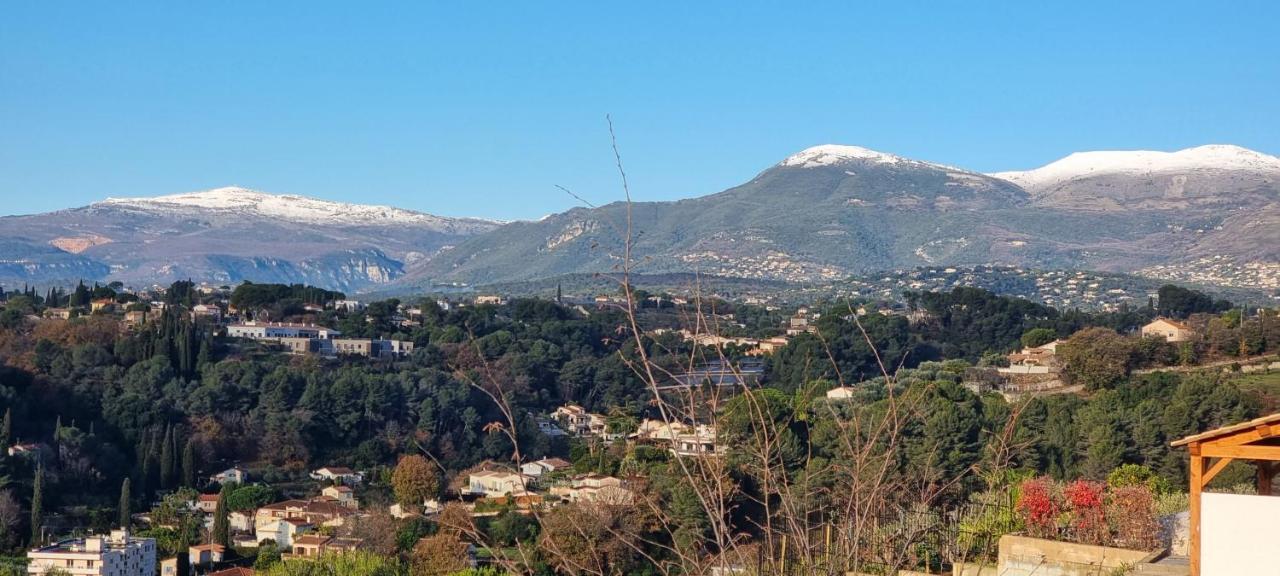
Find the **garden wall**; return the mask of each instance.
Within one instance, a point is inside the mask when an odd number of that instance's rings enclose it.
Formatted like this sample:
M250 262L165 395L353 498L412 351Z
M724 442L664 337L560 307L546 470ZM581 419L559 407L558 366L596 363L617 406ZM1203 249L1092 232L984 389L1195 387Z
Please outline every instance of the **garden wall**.
M998 572L1002 576L1096 576L1100 573L1107 574L1107 570L1147 562L1152 552L1087 545L1010 535L1000 538Z

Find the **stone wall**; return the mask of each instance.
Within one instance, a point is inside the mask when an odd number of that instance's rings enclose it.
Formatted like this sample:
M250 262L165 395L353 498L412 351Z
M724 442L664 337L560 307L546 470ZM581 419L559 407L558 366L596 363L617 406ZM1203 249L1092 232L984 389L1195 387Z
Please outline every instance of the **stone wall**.
M998 572L1000 576L1093 576L1109 573L1110 569L1129 567L1148 562L1153 555L1151 552L1087 545L1009 535L1000 539Z

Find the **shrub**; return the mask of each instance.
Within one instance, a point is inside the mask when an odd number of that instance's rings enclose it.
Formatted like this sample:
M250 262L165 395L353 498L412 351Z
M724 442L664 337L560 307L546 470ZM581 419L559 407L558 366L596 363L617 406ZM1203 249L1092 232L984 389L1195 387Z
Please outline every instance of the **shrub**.
M1057 488L1053 481L1046 477L1028 479L1022 483L1017 504L1017 510L1029 535L1042 538L1055 538L1058 534L1058 519L1062 511L1062 507L1059 500Z
M1110 534L1106 519L1104 504L1105 483L1082 480L1078 480L1069 484L1062 490L1070 511L1069 524L1070 530L1075 539L1083 543L1101 545L1109 544Z
M1110 490L1138 485L1144 485L1154 494L1158 495L1167 493L1171 491L1168 481L1163 477L1158 475L1147 466L1134 464L1125 464L1114 469L1107 477L1107 484Z
M1142 550L1154 549L1158 544L1159 523L1155 511L1155 499L1152 492L1146 485L1137 484L1112 489L1107 506L1107 513L1115 533L1114 541L1116 545L1127 548Z

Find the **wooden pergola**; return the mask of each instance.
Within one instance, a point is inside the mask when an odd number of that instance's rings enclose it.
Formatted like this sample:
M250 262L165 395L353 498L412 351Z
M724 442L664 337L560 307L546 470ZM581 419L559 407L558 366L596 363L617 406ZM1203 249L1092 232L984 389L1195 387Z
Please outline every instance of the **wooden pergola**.
M1280 462L1280 412L1246 422L1201 433L1171 443L1175 447L1187 446L1189 452L1190 558L1191 576L1200 576L1201 526L1201 495L1205 486L1233 461L1238 460L1252 461L1257 467L1257 491L1259 495L1272 495L1272 479L1277 469L1275 462Z

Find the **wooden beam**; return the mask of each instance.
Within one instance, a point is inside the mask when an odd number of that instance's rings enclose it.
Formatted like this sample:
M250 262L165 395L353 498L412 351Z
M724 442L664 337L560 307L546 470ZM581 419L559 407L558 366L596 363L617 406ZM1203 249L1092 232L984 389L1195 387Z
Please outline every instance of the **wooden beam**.
M1189 508L1190 548L1190 576L1200 576L1201 528L1201 494L1203 487L1204 457L1197 455L1194 443L1190 461L1189 474L1190 478L1189 489Z
M1203 445L1231 446L1248 444L1276 436L1280 436L1280 424L1264 424L1251 429L1241 431L1234 434L1220 438L1204 441Z
M1234 458L1239 459L1267 461L1280 461L1280 446L1257 446L1253 445L1221 446L1208 444L1200 446L1200 457Z
M1205 473L1201 481L1205 485L1211 482L1213 478L1221 472L1228 464L1234 460L1233 458L1224 458L1219 459Z

